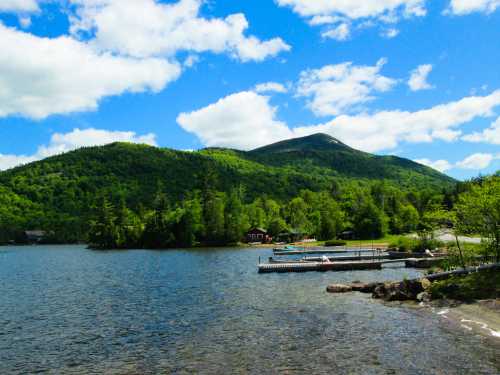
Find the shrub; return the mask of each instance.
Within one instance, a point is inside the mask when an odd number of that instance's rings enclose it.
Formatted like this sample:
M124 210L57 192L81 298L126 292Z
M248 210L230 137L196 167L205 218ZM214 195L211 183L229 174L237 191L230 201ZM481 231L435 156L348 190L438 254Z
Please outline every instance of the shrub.
M414 245L414 240L410 238L404 237L403 237L396 239L398 240L389 244L389 249L395 251L406 252L411 251Z
M344 246L348 243L346 241L338 240L328 240L330 241L325 241L325 246L329 246L327 247L334 246Z
M470 301L476 299L483 299L496 298L500 297L500 273L497 271L482 271L463 276L455 276L447 280L434 282L430 286L429 291L433 299L446 298L455 299L465 301Z
M412 247L411 246L411 251L417 253L422 253L427 249L432 250L443 247L445 244L444 242L436 239L419 239L415 241L414 240Z

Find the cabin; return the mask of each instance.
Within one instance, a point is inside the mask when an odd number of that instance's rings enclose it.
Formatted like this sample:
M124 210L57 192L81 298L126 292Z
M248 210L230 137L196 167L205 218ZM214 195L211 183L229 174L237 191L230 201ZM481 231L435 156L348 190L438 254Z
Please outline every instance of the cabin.
M278 241L280 242L284 242L289 243L298 242L304 239L305 235L301 231L295 230L292 230L278 234Z
M24 231L24 237L28 243L39 243L45 238L46 234L46 232L42 230L27 230L29 231Z
M272 237L268 235L267 230L266 230L262 228L252 228L247 232L246 237L246 241L249 243L257 242L264 243L268 243L272 241Z

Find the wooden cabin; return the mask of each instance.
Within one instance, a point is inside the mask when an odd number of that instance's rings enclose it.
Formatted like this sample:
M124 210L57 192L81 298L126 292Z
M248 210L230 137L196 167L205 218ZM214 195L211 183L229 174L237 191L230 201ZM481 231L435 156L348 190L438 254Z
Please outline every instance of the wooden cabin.
M45 237L46 236L46 232L42 230L28 230L24 232L24 236L26 240L26 242L31 243L38 243L42 241Z
M249 243L259 242L262 243L268 243L272 241L272 237L268 235L267 230L266 230L262 228L252 228L247 232L246 237L246 241Z

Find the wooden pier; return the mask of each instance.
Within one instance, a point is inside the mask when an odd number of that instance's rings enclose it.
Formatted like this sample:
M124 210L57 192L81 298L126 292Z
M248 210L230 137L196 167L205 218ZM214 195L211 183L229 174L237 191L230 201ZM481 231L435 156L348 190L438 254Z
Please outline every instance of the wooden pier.
M382 260L391 259L388 254L382 253L379 255L372 255L374 254L366 255L349 255L333 256L327 257L330 261L334 262L339 261L345 261L378 260ZM324 259L321 257L307 256L300 259L302 260L312 262L320 262ZM402 262L405 260L403 259L400 261Z
M258 272L261 273L286 272L297 272L320 271L336 271L359 270L377 270L382 268L382 262L374 261L355 261L351 262L307 262L285 263L267 263L258 265Z
M315 249L291 250L282 250L274 249L273 251L275 255L298 255L315 254L319 255L324 254L343 254L350 253L354 254L367 253L373 253L381 250L367 248L361 249L349 248L319 249Z
M330 262L320 261L314 261L323 258L313 257L306 257L300 260L277 260L270 258L268 263L260 263L259 257L258 273L287 272L329 271L367 270L380 270L384 264L402 263L407 268L428 268L438 264L445 258L435 258L389 259L389 255L384 255L377 257L372 257L365 259L361 259L358 257L330 257Z

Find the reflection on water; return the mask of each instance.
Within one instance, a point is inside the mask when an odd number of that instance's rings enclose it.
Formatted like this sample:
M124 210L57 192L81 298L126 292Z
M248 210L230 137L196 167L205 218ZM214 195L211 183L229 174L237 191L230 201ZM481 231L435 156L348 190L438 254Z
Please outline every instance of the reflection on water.
M99 373L133 374L174 373L253 373L400 374L497 374L500 368L499 349L487 344L483 338L443 327L435 317L424 311L406 306L390 307L361 294L330 295L325 293L325 286L330 282L387 280L418 276L416 272L399 268L388 268L381 271L362 271L333 273L257 274L257 258L270 256L270 250L223 250L93 252L78 246L0 247L0 374L44 372L76 374Z

